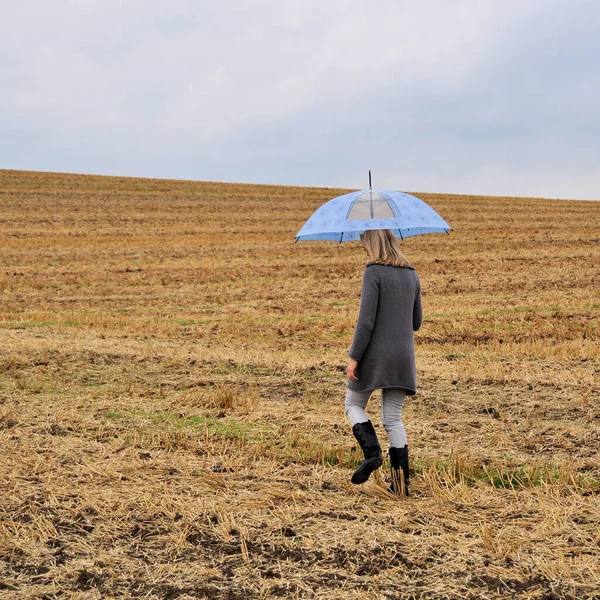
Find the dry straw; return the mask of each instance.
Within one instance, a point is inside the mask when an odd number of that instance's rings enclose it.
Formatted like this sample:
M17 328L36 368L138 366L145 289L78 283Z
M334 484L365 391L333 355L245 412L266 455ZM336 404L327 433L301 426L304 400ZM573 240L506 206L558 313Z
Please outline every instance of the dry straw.
M0 171L0 239L2 250L0 328L0 596L8 598L134 598L244 600L251 598L393 599L428 598L599 598L600 585L600 397L598 212L595 203L434 195L424 197L456 227L452 236L423 236L404 241L403 250L420 271L426 322L416 337L420 392L405 408L413 471L410 498L389 495L387 465L363 486L351 486L348 477L361 459L343 412L344 362L357 312L364 253L352 245L293 244L293 235L309 213L332 194L330 190L90 177ZM376 396L370 411L384 442Z

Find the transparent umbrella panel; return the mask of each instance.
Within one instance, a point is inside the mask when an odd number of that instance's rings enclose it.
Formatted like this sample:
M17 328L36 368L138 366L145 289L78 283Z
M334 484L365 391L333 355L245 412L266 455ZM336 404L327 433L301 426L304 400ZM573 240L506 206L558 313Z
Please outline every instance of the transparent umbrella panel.
M347 216L347 220L366 220L371 219L394 218L394 213L388 201L384 198L376 191L369 190L368 192L356 198L353 202Z

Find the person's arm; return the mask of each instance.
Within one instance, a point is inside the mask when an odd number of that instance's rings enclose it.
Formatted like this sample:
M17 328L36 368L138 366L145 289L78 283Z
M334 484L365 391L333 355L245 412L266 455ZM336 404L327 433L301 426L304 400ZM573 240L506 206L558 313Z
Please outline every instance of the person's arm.
M367 268L364 273L363 280L359 314L352 345L349 351L349 357L356 361L360 361L370 341L371 336L375 323L377 312L379 297L379 283L375 269Z
M420 281L418 276L415 271L415 274L417 283L415 299L413 307L413 330L416 331L421 327L422 323L422 307L421 296Z

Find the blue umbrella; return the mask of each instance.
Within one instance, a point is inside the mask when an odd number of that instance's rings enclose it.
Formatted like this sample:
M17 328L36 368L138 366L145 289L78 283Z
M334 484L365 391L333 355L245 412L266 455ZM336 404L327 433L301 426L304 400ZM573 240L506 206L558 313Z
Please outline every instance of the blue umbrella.
M401 238L430 233L448 233L451 229L450 225L428 205L420 199L407 193L390 190L374 190L370 188L333 198L316 210L296 235L296 241L323 240L342 242L358 240L361 233L367 230L391 229L397 237Z

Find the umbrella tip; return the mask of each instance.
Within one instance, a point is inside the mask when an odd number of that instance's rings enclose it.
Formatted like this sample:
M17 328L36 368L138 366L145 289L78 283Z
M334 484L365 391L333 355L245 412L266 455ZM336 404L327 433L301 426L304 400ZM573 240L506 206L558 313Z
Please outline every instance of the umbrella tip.
M370 190L372 188L371 177L371 170L368 171L369 175L369 186Z

